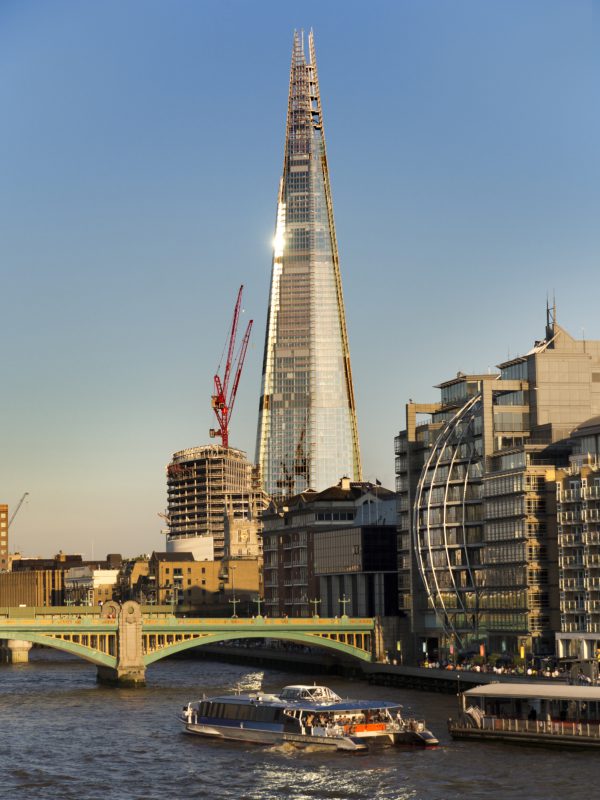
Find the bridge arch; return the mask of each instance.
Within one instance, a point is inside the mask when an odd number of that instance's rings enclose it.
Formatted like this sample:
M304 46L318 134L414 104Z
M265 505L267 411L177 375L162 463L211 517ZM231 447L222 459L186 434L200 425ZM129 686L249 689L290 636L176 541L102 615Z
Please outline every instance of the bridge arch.
M365 661L371 662L371 655L366 651L352 645L322 636L298 632L280 631L248 631L234 630L230 632L209 633L184 639L153 650L147 651L144 656L144 665L147 666L161 659L192 648L233 640L246 639L262 639L266 638L287 641L312 647L317 647Z
M0 631L0 639L25 641L51 648L77 656L95 665L111 667L115 667L117 662L116 657L79 643L44 634L18 630L4 631Z

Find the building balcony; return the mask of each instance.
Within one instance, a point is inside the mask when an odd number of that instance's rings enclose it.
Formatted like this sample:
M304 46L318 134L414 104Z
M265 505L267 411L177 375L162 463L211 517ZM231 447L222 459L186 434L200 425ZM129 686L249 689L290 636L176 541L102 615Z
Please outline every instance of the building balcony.
M561 604L561 611L565 613L584 613L585 609L584 605L583 600L579 603L572 601L568 601Z
M596 508L587 508L582 511L581 517L584 522L589 523L593 523L600 522L600 509Z
M582 541L580 534L570 533L564 533L559 536L559 542L561 546L581 546Z
M582 560L564 561L559 560L559 566L563 571L578 570L582 571L584 567L584 563Z
M585 591L585 586L583 580L577 581L570 581L570 583L568 578L564 583L562 587L561 591L566 593L569 592L581 592Z
M581 522L581 516L578 512L572 511L562 511L557 514L559 524L565 526L569 525L578 524Z
M570 503L579 502L581 497L579 488L574 490L566 490L562 491L557 499L562 503Z

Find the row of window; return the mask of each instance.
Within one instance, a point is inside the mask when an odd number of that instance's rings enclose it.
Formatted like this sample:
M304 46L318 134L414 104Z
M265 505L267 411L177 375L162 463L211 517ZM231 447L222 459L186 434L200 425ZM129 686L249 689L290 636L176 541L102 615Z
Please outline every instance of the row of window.
M271 707L240 704L226 703L207 701L201 701L199 709L199 716L204 717L232 720L238 720L262 722L276 722L282 719L283 709Z

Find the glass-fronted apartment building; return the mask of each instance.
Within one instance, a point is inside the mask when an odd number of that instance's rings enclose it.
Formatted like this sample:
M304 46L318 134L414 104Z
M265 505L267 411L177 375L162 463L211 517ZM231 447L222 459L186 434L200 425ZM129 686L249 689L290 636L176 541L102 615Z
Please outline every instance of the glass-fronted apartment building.
M320 93L312 31L308 39L309 57L304 53L304 36L295 32L291 65L283 172L279 190L270 293L265 342L256 452L265 490L272 497L287 497L312 489L319 491L331 486L344 474L352 480L360 480L361 472L357 426L346 324L326 151Z
M600 408L600 342L577 341L555 323L553 310L548 310L546 336L525 355L500 364L498 374L459 375L439 385L440 401L432 404L409 403L406 408L406 429L395 439L397 492L399 497L399 605L405 616L405 636L416 660L422 652L452 659L458 651L478 651L482 644L490 651L518 654L551 652L559 623L556 516L554 512L554 468L566 464L569 432L581 421Z
M556 500L558 524L559 577L560 591L560 631L557 635L557 651L560 656L584 659L597 658L600 654L600 417L597 416L583 423L573 431L573 451L568 468L556 471Z

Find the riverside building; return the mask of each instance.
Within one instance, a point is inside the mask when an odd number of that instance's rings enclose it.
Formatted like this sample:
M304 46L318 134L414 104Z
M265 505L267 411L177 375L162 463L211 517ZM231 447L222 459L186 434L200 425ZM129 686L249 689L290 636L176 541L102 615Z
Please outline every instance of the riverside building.
M391 491L379 486L343 478L339 483L320 492L308 491L288 499L286 505L272 504L263 516L264 582L266 612L271 616L306 616L316 613L326 616L334 616L346 613L351 616L397 615L397 578L395 564L396 541L395 496Z
M560 630L557 634L557 652L560 657L570 657L580 659L596 659L600 653L600 416L596 416L578 426L572 433L573 451L568 468L556 471L556 500L558 532L560 606Z
M499 364L497 374L469 375L462 373L440 385L440 402L406 406L406 428L395 440L399 522L399 606L404 615L404 638L414 660L426 654L452 659L460 651L508 652L514 655L543 654L554 650L554 635L559 627L559 600L556 517L554 505L555 468L566 465L570 446L567 438L577 424L600 411L600 343L573 339L555 320L555 309L547 309L546 335L525 355Z
M304 49L304 36L296 32L294 36L290 77L283 173L279 189L257 438L256 460L260 467L265 491L273 498L294 496L309 489L322 490L332 485L344 474L356 482L362 478L356 414L337 245L323 125L323 119L313 34L308 37L308 59Z

